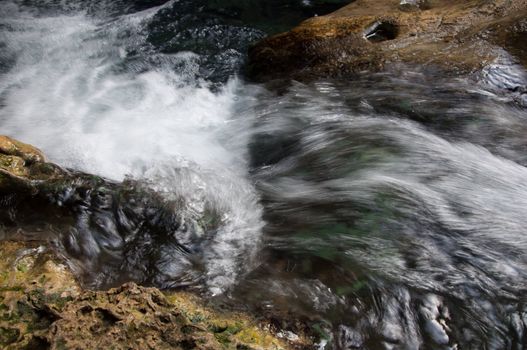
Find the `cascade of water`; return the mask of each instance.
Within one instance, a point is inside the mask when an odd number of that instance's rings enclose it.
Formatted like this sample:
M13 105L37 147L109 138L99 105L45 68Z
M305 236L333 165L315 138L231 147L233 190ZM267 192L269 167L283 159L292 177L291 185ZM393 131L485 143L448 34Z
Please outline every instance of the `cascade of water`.
M483 84L407 67L387 73L358 75L352 82L291 83L279 95L241 81L234 74L243 62L245 47L264 33L244 25L242 15L235 15L236 2L160 1L147 5L143 2L64 2L48 0L28 6L26 1L3 1L0 8L0 122L1 132L39 146L52 160L62 166L111 179L84 193L76 183L52 198L78 206L75 224L60 237L65 256L76 262L78 269L93 269L87 283L98 288L129 279L169 288L194 283L211 293L258 308L292 311L327 324L336 348L519 348L526 343L527 243L524 232L527 203L525 139L527 114L518 101L524 101L525 72L507 60L488 66L479 77ZM128 178L144 190L144 199L113 184ZM121 237L117 225L126 226L129 236ZM318 1L297 1L304 6L315 6ZM148 225L136 225L132 216L136 215ZM260 7L279 5L254 1Z

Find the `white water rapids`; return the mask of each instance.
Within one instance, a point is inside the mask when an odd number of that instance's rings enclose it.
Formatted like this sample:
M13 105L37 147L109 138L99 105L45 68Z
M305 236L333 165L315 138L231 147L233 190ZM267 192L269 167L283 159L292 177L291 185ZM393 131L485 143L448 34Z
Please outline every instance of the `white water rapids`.
M230 27L214 17L204 31L194 28L181 34L173 23L196 15L191 1L180 0L134 13L104 14L99 3L95 12L82 6L55 1L34 1L48 9L26 6L24 1L0 1L0 132L41 148L55 164L117 181L132 177L161 194L167 201L185 198L186 210L202 218L211 208L221 214L221 226L206 239L198 228L160 234L153 251L163 257L164 274L176 281L190 270L206 290L254 310L286 311L320 323L321 332L331 334L324 342L336 349L523 349L527 343L527 152L526 73L508 58L486 68L479 77L451 78L423 68L397 67L386 73L359 75L350 81L282 82L276 92L249 84L229 73L220 84L204 78L204 55L209 76L241 63L235 59L245 55L229 46L240 33L253 40L259 34L244 27ZM188 231L200 253L178 251L164 235L171 237ZM154 18L166 32L156 33L175 53L162 52L150 40ZM203 51L176 50L181 43Z
M149 181L155 189L170 197L181 195L186 198L194 211L203 211L206 201L211 201L224 215L225 225L208 252L208 270L210 286L214 293L233 283L240 267L238 252L245 256L242 260L247 264L258 241L261 229L260 210L254 190L247 179L246 145L252 120L239 112L251 103L251 96L242 92L240 82L234 77L218 91L212 92L207 82L195 77L197 55L190 52L167 55L154 53L134 60L132 52L146 50L145 27L149 20L161 7L118 17L106 22L79 13L42 16L11 3L2 3L0 24L2 31L0 35L2 62L8 62L0 77L0 122L2 133L39 146L52 161L62 166L84 171L120 181L126 176Z

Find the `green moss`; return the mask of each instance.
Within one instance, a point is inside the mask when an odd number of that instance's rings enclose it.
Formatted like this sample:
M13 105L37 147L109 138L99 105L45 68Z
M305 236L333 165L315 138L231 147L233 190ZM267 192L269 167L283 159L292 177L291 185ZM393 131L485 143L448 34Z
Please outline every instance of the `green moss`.
M239 333L242 329L242 325L239 323L233 323L229 324L221 325L215 324L211 324L208 329L213 332L215 337L217 341L225 347L228 347L233 341L233 335Z
M225 331L225 333L227 333L233 335L239 333L242 329L242 324L238 323L233 324L229 325Z
M38 171L43 174L49 175L53 174L56 168L55 167L55 166L49 163L38 163Z
M29 294L30 299L36 304L43 304L45 301L46 296L45 295L45 291L41 288L37 288L35 289L30 291Z
M0 283L4 283L4 281L8 278L9 274L9 272L7 271L2 271L0 274Z
M329 340L331 337L324 329L323 324L317 323L312 326L312 328L315 332L320 338L321 339Z
M222 333L218 333L214 334L214 336L216 339L222 346L227 347L231 343L231 339L230 335Z
M10 323L18 322L20 319L19 315L16 313L9 312L5 312L1 314L0 319L1 320Z
M19 300L16 305L16 308L17 312L21 315L27 314L31 314L33 313L33 309L29 303L25 301L21 300Z
M47 278L45 275L44 275L40 276L40 277L38 281L40 284L44 284L46 282Z
M0 167L9 168L12 164L12 158L8 156L2 155L0 153Z
M19 330L14 328L10 328L0 327L0 345L2 345L6 346L11 344L17 341L20 335L20 331Z
M63 297L60 293L52 293L46 295L46 303L49 303L54 305L55 306L59 309L63 309L67 304L69 302L73 300L74 299L70 296Z
M206 320L206 316L200 313L195 313L197 314L194 314L189 317L188 317L190 321L191 322L195 324L198 323L200 323Z
M26 273L27 273L29 269L27 265L23 262L19 262L21 263L17 264L16 268L19 272Z

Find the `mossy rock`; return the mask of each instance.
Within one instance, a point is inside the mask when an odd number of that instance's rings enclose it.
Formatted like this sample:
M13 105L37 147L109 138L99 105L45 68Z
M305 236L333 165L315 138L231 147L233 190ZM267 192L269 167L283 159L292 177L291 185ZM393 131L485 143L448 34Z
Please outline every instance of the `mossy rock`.
M64 349L91 349L95 348L114 349L277 349L304 348L310 342L304 339L295 344L288 344L262 328L253 318L241 313L218 312L209 307L204 306L200 298L189 293L163 293L155 288L147 288L131 283L106 291L84 291L79 288L74 277L65 265L58 261L46 246L26 243L3 241L0 245L0 266L2 273L0 277L0 348L9 350L35 348Z
M4 192L9 191L18 192L32 188L31 182L55 179L67 176L67 172L54 164L46 162L46 158L40 150L32 146L13 139L9 137L0 135L0 192Z
M308 348L313 344L307 337L301 338L296 344L288 343L276 337L269 331L263 329L255 319L245 314L221 312L205 306L200 298L188 293L163 293L155 288L147 288L131 283L106 291L92 291L82 290L68 267L55 255L46 242L19 242L0 240L0 348L8 350L19 349L240 349L269 349ZM43 194L36 206L28 208L44 212L45 206L56 207L42 199L74 185L80 189L95 188L99 191L109 190L115 197L125 200L129 197L153 201L152 205L162 211L165 203L149 190L129 184L112 183L95 176L64 170L54 164L45 162L45 157L36 149L12 139L0 136L0 194L14 195L22 200L35 201ZM217 225L216 213L210 212L202 219L204 227Z
M25 165L25 161L21 157L15 156L10 155L0 154L0 169L5 171L16 176L28 176L28 170Z
M11 138L7 136L0 136L0 153L2 154L16 156L21 158L25 161L32 163L33 162L45 162L46 159L43 153L38 149L33 146L24 143Z

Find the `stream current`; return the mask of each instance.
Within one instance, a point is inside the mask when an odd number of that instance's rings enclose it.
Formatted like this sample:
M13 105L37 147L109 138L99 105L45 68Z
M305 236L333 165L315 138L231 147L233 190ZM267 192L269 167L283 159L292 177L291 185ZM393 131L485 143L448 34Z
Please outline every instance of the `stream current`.
M78 204L76 220L56 226L49 235L87 288L108 288L129 280L162 288L187 288L257 312L285 314L304 319L321 335L320 349L525 349L527 338L527 122L526 74L504 52L503 59L475 76L454 79L432 69L397 66L384 73L360 74L348 81L325 80L309 83L283 82L277 90L246 82L240 75L248 46L266 35L288 29L304 18L333 10L345 3L337 1L82 1L1 1L0 6L0 132L40 147L51 160L63 167L104 177L111 182L136 181L157 194L175 216L164 216L154 230L145 230L140 213L148 212L148 201L130 202L109 210L103 194L92 195L92 201ZM214 216L214 230L207 230L201 219ZM122 226L134 234L134 240L123 236ZM121 213L126 212L128 222L123 225Z

